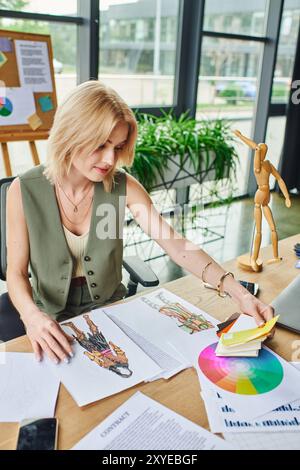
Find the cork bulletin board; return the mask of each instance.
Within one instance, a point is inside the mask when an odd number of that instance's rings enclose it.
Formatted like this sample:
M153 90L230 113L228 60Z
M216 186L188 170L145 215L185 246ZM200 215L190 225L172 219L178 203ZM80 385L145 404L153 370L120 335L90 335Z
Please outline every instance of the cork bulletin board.
M55 85L51 39L50 35L42 35L0 30L0 142L4 142L24 140L32 141L36 140L47 139L49 131L52 125L57 105L57 98Z

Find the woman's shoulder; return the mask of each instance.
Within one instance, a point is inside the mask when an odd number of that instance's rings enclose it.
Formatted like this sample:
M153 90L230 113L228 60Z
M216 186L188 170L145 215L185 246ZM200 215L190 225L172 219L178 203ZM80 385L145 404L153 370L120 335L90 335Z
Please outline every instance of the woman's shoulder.
M16 176L11 183L8 189L7 193L7 197L11 199L16 202L21 201L22 197L22 192L23 194L25 188L33 186L28 183L34 180L38 180L43 177L44 165L40 164Z
M39 178L44 178L43 171L44 173L45 168L43 164L38 164L40 165L35 166L24 172L19 175L19 177L20 181L25 180L29 180Z
M129 201L136 202L139 200L141 201L142 199L149 198L149 194L148 193L142 184L132 175L128 173L127 172L126 185L126 189L128 200Z
M14 178L10 184L8 189L7 190L7 198L16 200L21 198L21 194L20 177L18 176Z

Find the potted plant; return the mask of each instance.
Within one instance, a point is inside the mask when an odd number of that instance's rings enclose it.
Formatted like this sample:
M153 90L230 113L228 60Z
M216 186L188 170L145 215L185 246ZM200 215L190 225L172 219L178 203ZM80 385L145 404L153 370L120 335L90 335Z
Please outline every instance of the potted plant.
M126 170L137 178L149 192L155 190L163 189L182 188L186 187L193 183L201 183L208 180L219 181L223 179L232 179L235 173L238 157L233 144L234 139L228 122L218 119L213 121L205 120L197 120L190 117L185 113L178 118L171 112L158 117L148 114L136 113L139 124L139 133L136 146L135 158L132 166Z

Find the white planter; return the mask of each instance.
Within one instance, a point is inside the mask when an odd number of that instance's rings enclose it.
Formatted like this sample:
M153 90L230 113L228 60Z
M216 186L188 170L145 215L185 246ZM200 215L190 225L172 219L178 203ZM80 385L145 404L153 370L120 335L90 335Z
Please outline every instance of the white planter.
M172 189L180 189L185 188L193 184L198 183L202 183L205 181L213 181L215 177L215 169L206 172L206 165L203 161L201 171L197 174L195 174L194 168L190 159L187 155L184 160L184 167L180 170L180 159L178 155L169 158L168 167L164 170L162 175L157 173L157 179L156 183L151 190ZM210 164L213 162L214 152L210 152L211 161Z

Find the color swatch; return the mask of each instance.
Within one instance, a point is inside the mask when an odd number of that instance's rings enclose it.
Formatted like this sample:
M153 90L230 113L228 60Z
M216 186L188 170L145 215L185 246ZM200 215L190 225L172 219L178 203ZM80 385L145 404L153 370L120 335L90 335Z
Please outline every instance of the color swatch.
M215 353L218 343L214 343L205 348L200 354L198 360L199 367L203 374L213 383L220 388L233 393L244 395L255 395L269 392L274 389L282 382L283 376L283 368L280 362L272 353L265 349L262 349L258 357L249 358L231 357L218 357Z
M9 99L4 97L0 97L0 116L7 117L11 115L13 111L13 107L12 103Z
M267 322L262 326L249 329L245 329L233 332L230 331L221 335L221 341L222 345L227 347L234 346L240 344L244 344L251 341L268 335L275 325L279 317L279 314Z

